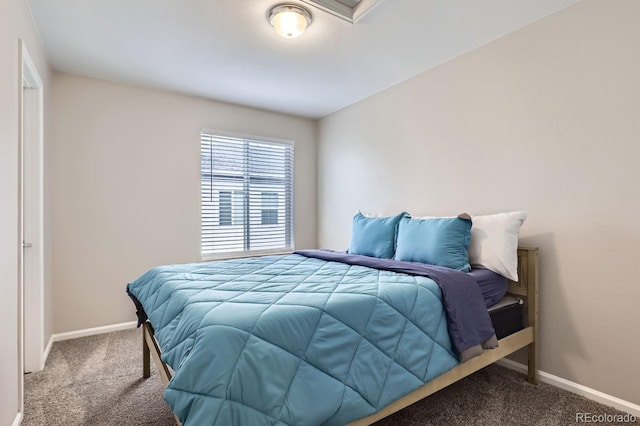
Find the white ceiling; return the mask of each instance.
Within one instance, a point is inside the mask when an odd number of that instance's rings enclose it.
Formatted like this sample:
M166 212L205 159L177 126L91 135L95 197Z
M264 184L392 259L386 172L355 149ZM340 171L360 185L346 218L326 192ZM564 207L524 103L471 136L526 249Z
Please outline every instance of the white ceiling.
M314 21L305 34L296 39L284 39L277 35L267 21L268 10L280 1L276 0L29 0L52 69L103 79L178 92L313 118L325 116L570 5L578 0L383 0L355 25L309 5Z

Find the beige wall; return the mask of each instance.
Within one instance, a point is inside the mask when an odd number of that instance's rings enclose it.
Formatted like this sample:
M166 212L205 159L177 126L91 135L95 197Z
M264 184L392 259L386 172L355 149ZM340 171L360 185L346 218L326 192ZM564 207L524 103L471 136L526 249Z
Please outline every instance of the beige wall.
M0 4L0 296L0 334L4 345L0 353L0 425L11 425L20 409L18 354L18 251L19 245L18 222L18 161L19 103L18 96L20 89L18 40L23 39L45 85L45 99L49 76L48 66L35 28L25 1L19 0L3 0ZM50 321L46 327L48 334L46 340L50 334ZM51 310L46 306L48 317Z
M316 122L310 120L190 97L128 86L55 72L53 76L51 181L53 242L54 332L64 332L134 320L134 307L125 292L125 285L153 266L169 263L195 262L200 260L200 132L202 128L291 140L295 141L295 195L296 211L295 234L297 248L316 247Z
M523 209L530 212L522 230L522 241L540 246L541 290L540 314L541 370L640 405L638 354L640 354L640 291L637 256L640 245L640 199L637 188L640 183L640 48L640 2L633 0L602 1L584 0L574 6L323 119L319 125L318 206L319 246L342 249L348 246L352 214L358 209L389 214L405 210L418 215L480 214Z

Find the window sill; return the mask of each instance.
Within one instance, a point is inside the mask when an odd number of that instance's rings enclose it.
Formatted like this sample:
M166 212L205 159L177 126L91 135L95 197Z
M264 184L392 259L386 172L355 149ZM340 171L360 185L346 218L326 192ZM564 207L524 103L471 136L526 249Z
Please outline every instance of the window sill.
M284 255L291 254L295 249L284 249L282 250L277 250L257 251L249 252L227 253L223 253L212 255L202 256L202 261L210 261L227 260L245 258L258 257L276 255Z

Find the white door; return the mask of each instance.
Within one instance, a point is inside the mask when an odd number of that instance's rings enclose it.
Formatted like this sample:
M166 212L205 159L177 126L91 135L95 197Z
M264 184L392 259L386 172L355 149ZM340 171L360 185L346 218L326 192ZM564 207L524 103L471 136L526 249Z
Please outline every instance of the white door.
M22 250L21 263L21 276L23 347L23 373L39 371L44 367L44 332L43 328L44 306L43 294L44 290L43 198L43 84L31 59L23 43L21 43L22 67L22 95L20 100L21 124L21 221Z

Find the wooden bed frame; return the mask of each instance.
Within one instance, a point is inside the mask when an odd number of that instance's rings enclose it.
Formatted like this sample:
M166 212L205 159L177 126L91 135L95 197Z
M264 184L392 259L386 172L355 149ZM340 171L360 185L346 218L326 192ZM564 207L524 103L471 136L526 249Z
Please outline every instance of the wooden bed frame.
M486 350L479 356L473 358L457 366L432 380L423 386L388 405L378 412L370 416L352 422L348 426L356 426L369 425L403 409L414 403L419 401L471 374L523 348L528 346L528 382L538 384L537 369L538 312L538 247L519 247L517 253L519 282L509 281L508 293L523 298L525 303L524 320L525 328L499 340L499 345L496 349ZM150 358L154 360L164 385L167 385L172 376L172 372L160 357L160 349L153 335L153 329L148 321L143 326L143 378L150 378ZM181 424L176 417L177 424Z

